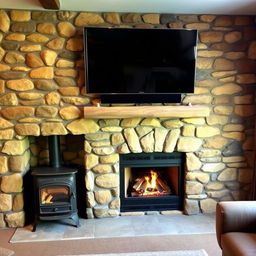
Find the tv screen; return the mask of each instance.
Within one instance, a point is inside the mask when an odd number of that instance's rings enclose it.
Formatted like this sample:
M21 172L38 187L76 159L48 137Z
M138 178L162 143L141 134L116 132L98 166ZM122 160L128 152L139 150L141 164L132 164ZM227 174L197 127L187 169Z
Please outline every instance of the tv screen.
M195 70L197 35L197 30L181 29L152 29L130 28L114 28L92 27L84 27L85 47L86 83L86 89L87 93L105 95L117 94L122 95L150 95L158 95L189 93L194 93Z

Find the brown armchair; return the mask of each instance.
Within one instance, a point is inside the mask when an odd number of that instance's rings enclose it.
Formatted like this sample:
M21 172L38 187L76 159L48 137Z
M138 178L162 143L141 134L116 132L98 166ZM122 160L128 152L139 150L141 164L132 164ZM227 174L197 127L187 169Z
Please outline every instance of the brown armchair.
M229 201L227 202L221 202L217 204L216 211L216 232L218 243L222 250L222 256L256 256L256 201Z

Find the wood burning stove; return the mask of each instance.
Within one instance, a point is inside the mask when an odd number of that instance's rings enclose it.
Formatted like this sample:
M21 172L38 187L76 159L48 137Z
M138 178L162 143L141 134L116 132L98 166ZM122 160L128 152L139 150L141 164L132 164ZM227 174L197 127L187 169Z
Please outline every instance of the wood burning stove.
M120 189L121 211L140 211L163 210L182 210L183 206L184 186L183 154L180 152L175 152L173 153L150 153L130 154L120 155Z
M61 164L60 144L58 136L48 136L49 149L50 165L33 168L31 173L32 173L34 183L35 199L35 223L32 231L36 231L36 225L39 220L54 220L70 218L75 222L75 226L78 227L79 225L79 220L77 212L76 189L76 177L77 169L63 166Z

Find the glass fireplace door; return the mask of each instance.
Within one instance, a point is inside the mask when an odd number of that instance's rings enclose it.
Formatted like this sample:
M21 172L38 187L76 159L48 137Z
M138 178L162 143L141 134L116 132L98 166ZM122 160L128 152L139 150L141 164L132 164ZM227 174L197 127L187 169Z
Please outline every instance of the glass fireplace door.
M70 188L67 186L51 186L53 187L49 187L41 188L40 193L40 200L41 200L40 204L45 205L49 204L68 203L70 202Z

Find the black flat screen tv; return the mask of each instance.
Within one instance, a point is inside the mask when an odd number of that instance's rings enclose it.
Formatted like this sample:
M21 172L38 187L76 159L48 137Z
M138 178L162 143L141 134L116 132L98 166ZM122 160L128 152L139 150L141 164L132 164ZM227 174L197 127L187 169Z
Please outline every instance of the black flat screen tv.
M86 80L86 90L87 94L99 94L104 101L123 102L179 102L181 94L194 92L196 57L197 35L197 30L189 29L163 29L123 28L85 27L84 29Z

